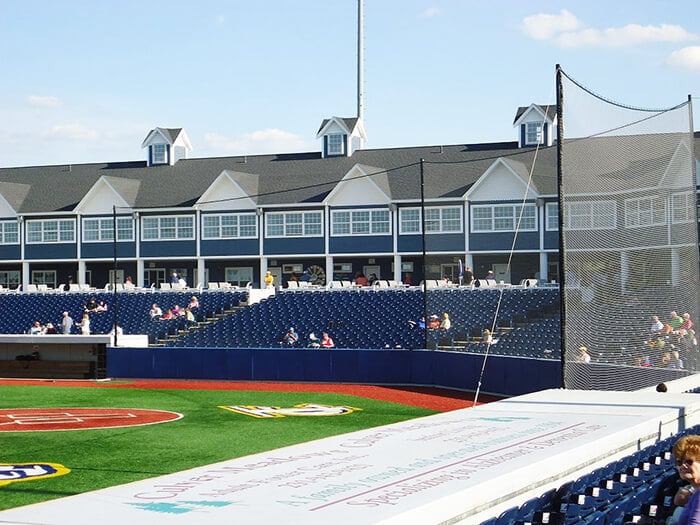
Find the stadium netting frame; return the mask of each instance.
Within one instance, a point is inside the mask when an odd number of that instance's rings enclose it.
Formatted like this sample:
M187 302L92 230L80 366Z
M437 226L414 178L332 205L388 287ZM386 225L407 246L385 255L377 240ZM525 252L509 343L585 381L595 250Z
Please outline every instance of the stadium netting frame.
M657 383L663 374L628 374L630 366L661 370L678 365L673 355L677 352L686 370L698 371L697 342L693 332L671 326L658 334L652 332L652 315L668 325L674 310L680 316L687 312L694 323L698 317L698 233L694 141L691 100L667 109L643 109L613 103L595 94L571 78L557 64L557 134L560 250L560 280L562 287L562 381L565 389L634 390Z

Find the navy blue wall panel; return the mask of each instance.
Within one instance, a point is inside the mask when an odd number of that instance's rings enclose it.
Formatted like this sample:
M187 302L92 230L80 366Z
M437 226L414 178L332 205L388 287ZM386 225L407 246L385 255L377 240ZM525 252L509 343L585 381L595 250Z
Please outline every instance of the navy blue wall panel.
M18 260L20 257L20 245L4 245L0 247L0 260L5 262L13 260Z
M441 351L375 350L235 349L145 348L107 348L107 373L109 377L132 378L159 378L325 382L377 384L424 385L474 391L478 383L484 355ZM515 395L551 388L560 388L561 367L558 361L496 356L490 356L487 361L481 388L482 392Z
M160 257L164 258L178 256L195 256L196 252L196 241L192 240L184 241L142 241L140 247L142 257Z
M201 256L226 256L233 253L237 255L257 255L259 252L258 239L245 239L241 240L205 240L201 241Z
M360 236L352 237L331 237L329 240L329 249L331 253L342 253L391 252L393 247L392 236Z
M81 256L84 258L97 258L114 257L114 243L110 242L104 242L100 243L81 243ZM117 246L117 254L118 258L135 257L135 242L119 242Z
M73 259L77 257L77 245L74 243L47 243L45 244L27 244L25 247L25 259Z
M320 254L324 253L324 241L323 237L310 237L308 238L298 237L292 238L276 238L264 239L264 253L269 257L275 255L311 253L309 254Z

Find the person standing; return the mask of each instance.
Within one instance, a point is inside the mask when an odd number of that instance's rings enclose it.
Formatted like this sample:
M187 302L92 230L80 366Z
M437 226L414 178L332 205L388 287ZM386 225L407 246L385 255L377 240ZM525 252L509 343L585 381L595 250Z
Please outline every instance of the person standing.
M64 311L62 321L61 320L62 333L68 335L71 333L71 330L74 323L73 319L72 319L67 311Z
M274 277L271 272L271 271L268 270L265 275L264 278L264 283L266 288L269 289L273 288L274 282Z
M81 329L82 336L83 335L90 335L90 318L88 313L84 313L82 320L78 325Z

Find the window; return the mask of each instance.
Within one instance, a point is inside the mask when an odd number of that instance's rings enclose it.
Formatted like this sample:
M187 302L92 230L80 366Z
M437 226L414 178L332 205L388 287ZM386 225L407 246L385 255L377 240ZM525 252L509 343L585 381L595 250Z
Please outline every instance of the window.
M546 230L551 231L558 231L559 227L559 219L558 215L559 211L559 207L558 203L546 203Z
M332 229L332 236L374 235L391 234L390 221L390 214L389 210L383 209L372 210L366 209L361 210L353 210L333 211L331 219Z
M328 155L341 155L344 153L343 142L343 135L339 134L328 135L327 145L327 149Z
M31 282L34 284L46 284L50 288L55 288L57 281L57 272L54 270L36 270L31 272Z
M258 236L257 229L257 216L253 213L246 213L243 214L204 215L202 219L203 232L202 235L203 239L221 239L244 238L255 238Z
M617 225L616 212L616 201L576 201L566 203L565 211L564 215L565 227L570 230L596 230L615 229Z
M666 213L664 200L657 196L652 196L635 199L629 199L625 200L625 226L629 228L649 226L652 225L662 225L666 224Z
M529 122L525 124L526 129L525 132L525 144L530 145L543 144L542 122Z
M0 244L6 245L9 244L19 244L19 229L17 221L0 221Z
M517 228L521 231L536 231L537 225L536 208L534 204L525 204L524 206L518 205L476 205L471 207L472 218L471 223L473 232L516 231Z
M695 199L695 195L689 192L673 194L671 198L672 216L672 223L674 224L694 221L693 211L696 204Z
M399 213L399 224L400 234L417 234L421 233L421 216L419 208L400 208Z
M452 207L429 207L425 209L425 221L426 233L430 234L449 233L458 233L462 232L462 207L458 206ZM421 208L401 208L399 212L400 234L417 234L421 233Z
M159 217L142 217L142 240L183 240L194 239L193 216L161 216Z
M155 144L151 146L152 150L152 164L167 164L167 144Z
M225 270L225 280L232 285L235 286L245 287L249 282L252 282L253 278L253 267L242 267L238 268L228 267Z
M20 282L20 271L0 271L0 285L5 288L10 288L15 289L19 286Z
M56 219L52 220L35 220L27 221L26 225L27 231L26 235L28 244L52 243L67 243L75 241L75 223L74 219Z
M93 219L83 219L83 242L112 242L114 239L114 225L113 218L97 218ZM129 217L117 217L117 241L134 241L134 232L133 219Z
M265 215L266 225L266 237L270 238L279 237L315 237L322 236L322 216L321 212L283 212L281 213L268 213Z

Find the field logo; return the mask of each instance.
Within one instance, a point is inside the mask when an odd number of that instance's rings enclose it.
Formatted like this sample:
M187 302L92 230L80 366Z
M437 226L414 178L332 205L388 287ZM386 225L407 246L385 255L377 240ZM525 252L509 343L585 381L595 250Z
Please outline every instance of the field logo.
M234 412L258 418L281 418L289 416L332 416L349 414L355 411L363 409L345 406L336 406L307 403L303 403L290 408L286 408L271 406L242 405L232 406L221 406L219 407Z
M182 501L178 502L160 502L138 503L127 503L130 505L145 510L163 513L174 514L182 514L197 511L204 511L208 509L222 507L230 505L230 502L204 501Z
M30 463L10 464L0 463L0 486L6 485L15 482L42 479L68 474L70 470L62 465L53 463Z
M184 415L167 411L143 409L107 408L34 408L30 409L0 409L0 432L6 431L15 432L100 429L147 425L178 420Z

